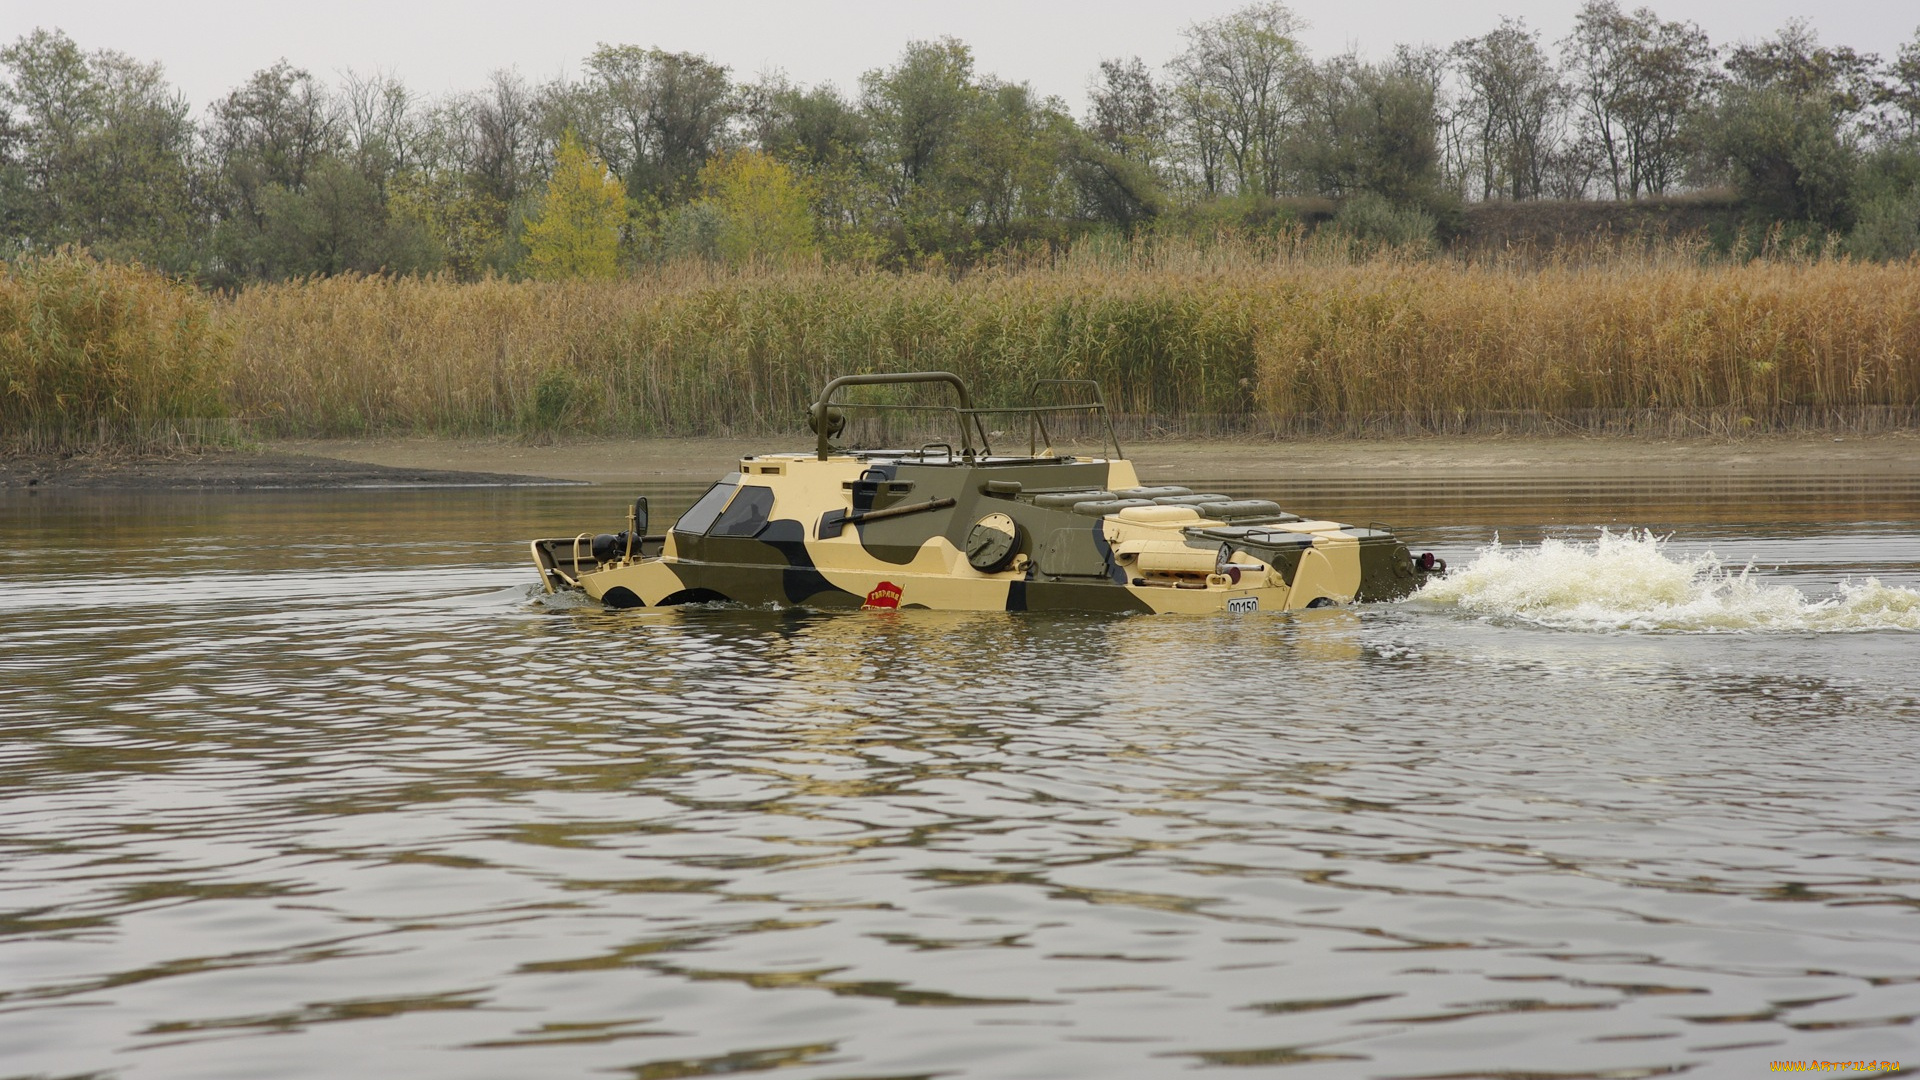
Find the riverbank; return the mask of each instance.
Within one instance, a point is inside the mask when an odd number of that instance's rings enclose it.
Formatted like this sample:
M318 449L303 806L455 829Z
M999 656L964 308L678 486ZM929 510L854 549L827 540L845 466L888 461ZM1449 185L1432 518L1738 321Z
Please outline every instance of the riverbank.
M1381 475L1409 471L1462 476L1544 473L1660 476L1711 473L1920 474L1920 431L1852 437L1781 435L1738 439L1653 439L1622 437L1438 437L1403 439L1178 440L1129 442L1124 448L1145 480L1298 477L1340 473ZM742 456L793 446L778 439L579 439L534 446L508 440L401 439L289 441L278 445L286 451L402 469L450 469L565 479L596 484L713 480Z
M383 464L320 453L308 453L275 447L251 450L218 450L148 455L111 452L63 456L41 455L0 457L0 491L81 490L227 490L463 487L562 484L579 482L524 474L421 464Z
M390 438L278 441L253 450L146 456L108 454L0 459L0 488L335 488L576 483L601 484L689 483L715 479L740 457L782 446L782 440L701 438L569 439L538 446L511 439ZM1346 474L1361 478L1411 472L1438 476L1587 475L1627 476L1742 475L1920 475L1920 432L1901 432L1863 436L1775 435L1730 440L1579 437L1440 437L1405 439L1183 440L1130 443L1126 448L1145 480L1294 478Z

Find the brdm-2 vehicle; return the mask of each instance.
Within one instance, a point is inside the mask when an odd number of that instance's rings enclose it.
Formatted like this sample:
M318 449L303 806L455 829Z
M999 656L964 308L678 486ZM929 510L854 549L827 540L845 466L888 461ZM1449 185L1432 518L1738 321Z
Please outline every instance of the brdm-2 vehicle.
M1445 567L1429 553L1416 558L1389 529L1303 519L1269 501L1143 484L1123 454L1098 385L1053 380L1036 386L1034 396L1071 390L1082 400L1059 404L977 409L962 379L945 371L843 376L829 382L809 412L817 443L812 452L763 454L744 458L662 534L650 534L646 498L634 502L622 532L533 540L531 555L547 592L577 590L611 607L657 607L714 602L834 609L1061 610L1154 613L1282 611L1401 598ZM957 425L958 440L905 449L855 450L835 446L851 409L903 409L947 414ZM947 383L958 404L940 407L836 403L835 396L847 387ZM1098 457L1056 453L1048 425L1068 413L1096 420L1111 451ZM1010 415L1028 424L1027 454L998 453L990 446L987 418Z

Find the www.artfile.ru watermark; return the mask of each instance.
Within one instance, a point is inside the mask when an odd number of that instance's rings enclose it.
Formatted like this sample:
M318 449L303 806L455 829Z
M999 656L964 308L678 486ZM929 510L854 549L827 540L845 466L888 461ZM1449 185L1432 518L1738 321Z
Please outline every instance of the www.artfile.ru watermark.
M1776 1061L1770 1063L1770 1071L1823 1072L1867 1072L1884 1073L1899 1072L1902 1066L1900 1062L1880 1060L1846 1061Z

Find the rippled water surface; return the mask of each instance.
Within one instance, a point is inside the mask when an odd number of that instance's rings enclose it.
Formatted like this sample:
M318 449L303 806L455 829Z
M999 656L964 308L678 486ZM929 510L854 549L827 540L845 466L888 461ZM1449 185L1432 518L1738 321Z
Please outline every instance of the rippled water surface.
M616 526L625 492L606 489L0 497L0 1077L687 1077L763 1073L800 1078L1153 1077L1188 1073L1411 1077L1756 1075L1778 1060L1920 1060L1920 483L1905 481L1407 481L1231 488L1308 513L1391 520L1460 569L1449 594L1353 611L1215 618L604 610L537 599L524 538ZM694 493L654 490L657 514Z

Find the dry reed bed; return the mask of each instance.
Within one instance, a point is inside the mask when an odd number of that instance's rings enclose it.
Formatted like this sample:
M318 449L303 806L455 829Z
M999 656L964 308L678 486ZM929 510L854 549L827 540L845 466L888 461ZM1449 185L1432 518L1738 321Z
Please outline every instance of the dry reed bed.
M146 272L65 252L0 268L0 444L24 444L163 428L171 439L181 418L236 417L233 430L330 435L369 432L512 433L547 430L669 434L792 431L823 381L850 371L944 367L966 374L983 402L1018 403L1036 378L1098 378L1132 430L1200 432L1580 430L1677 432L1831 428L1865 430L1920 425L1920 262L1879 266L1819 258L1712 264L1682 246L1500 265L1231 244L1106 251L1052 266L1007 266L962 277L868 273L819 267L733 272L681 266L618 282L552 284L340 277L253 288L219 301Z
M1589 427L1605 416L1705 415L1764 428L1847 425L1868 416L1911 422L1920 403L1920 264L1873 265L1831 260L1714 265L1655 255L1521 269L1386 257L1367 261L1187 259L1134 267L1083 265L949 277L802 269L748 273L668 272L620 282L555 284L342 278L249 288L223 308L236 347L227 397L232 408L310 434L397 430L479 433L554 427L612 433L711 433L792 430L818 386L835 374L881 369L952 369L968 377L982 401L1017 402L1035 378L1096 378L1121 412L1173 422L1205 418L1241 430L1347 427L1471 431L1476 417L1562 416Z
M230 348L207 296L137 267L99 263L79 253L64 251L11 266L0 264L0 446L33 447L64 442L75 432L99 442L155 418L216 416L226 409L221 394Z

